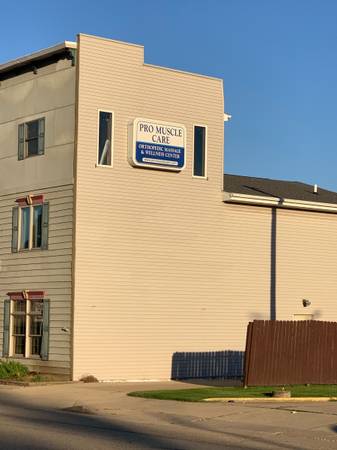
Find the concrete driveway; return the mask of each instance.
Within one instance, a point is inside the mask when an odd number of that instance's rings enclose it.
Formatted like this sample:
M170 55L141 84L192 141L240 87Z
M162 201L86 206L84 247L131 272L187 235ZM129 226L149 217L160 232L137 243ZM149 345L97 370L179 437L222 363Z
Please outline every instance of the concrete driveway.
M173 449L178 450L227 449L337 449L337 402L306 404L265 404L215 403L211 404L153 400L127 397L125 393L135 390L196 387L178 382L157 383L75 384L29 387L0 386L0 448L6 450L76 450L137 449ZM85 413L71 412L71 410L83 411Z

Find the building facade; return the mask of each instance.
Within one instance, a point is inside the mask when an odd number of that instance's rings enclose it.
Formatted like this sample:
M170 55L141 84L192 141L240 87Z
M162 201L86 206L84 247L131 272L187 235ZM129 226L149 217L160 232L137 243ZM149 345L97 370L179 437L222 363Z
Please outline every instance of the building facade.
M335 231L337 195L320 189L315 193L307 192L310 187L297 183L297 190L287 183L223 176L224 118L223 80L144 64L143 47L80 34L76 43L67 42L0 66L0 249L1 349L3 357L18 359L39 372L50 372L76 379L91 374L101 380L166 379L171 377L173 356L180 352L244 351L247 322L256 319L306 319L337 320L334 304L337 288L334 273L337 266L337 239Z
M72 59L73 44L67 43L53 49L52 55L49 51L40 52L36 55L36 60L29 58L2 65L0 72L0 172L1 176L0 187L0 251L1 269L0 273L1 315L6 311L1 342L3 356L24 358L32 369L69 375L71 368L71 334L61 329L71 329L72 281L73 169L75 129L75 97L76 71ZM42 360L40 355L42 343L42 308L40 299L50 300L50 315L49 332L45 332L49 351ZM42 207L48 232L47 240L42 250ZM24 290L38 292L28 301L18 294ZM33 239L33 223L39 227L39 235ZM22 301L11 301L8 309L9 293ZM27 196L31 196L31 204L27 203ZM12 233L12 227L16 227L16 233Z

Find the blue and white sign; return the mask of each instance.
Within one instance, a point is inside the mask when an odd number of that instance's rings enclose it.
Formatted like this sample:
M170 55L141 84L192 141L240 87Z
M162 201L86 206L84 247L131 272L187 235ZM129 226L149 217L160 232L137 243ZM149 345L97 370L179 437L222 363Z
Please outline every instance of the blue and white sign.
M132 163L137 166L179 171L185 168L185 138L186 134L185 127L181 125L152 120L136 118L134 122L133 131L133 148Z

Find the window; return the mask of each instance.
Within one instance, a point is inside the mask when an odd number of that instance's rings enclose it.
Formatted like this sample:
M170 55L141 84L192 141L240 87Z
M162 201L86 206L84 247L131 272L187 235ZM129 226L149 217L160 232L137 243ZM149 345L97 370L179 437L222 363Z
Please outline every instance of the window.
M42 196L37 196L35 197L27 197L31 200L21 199L17 200L19 206L13 208L12 221L12 252L36 249L48 249L48 238L49 206L47 202L43 202Z
M44 154L45 126L45 118L41 118L36 120L20 124L18 130L18 159L20 160L34 156Z
M42 219L43 205L39 205L29 206L20 208L21 224L20 243L19 248L20 250L24 249L41 248L42 242Z
M98 166L112 166L112 122L113 116L111 112L99 111L99 122L98 145Z
M27 302L23 300L18 300L13 302L12 307L12 325L13 347L13 354L18 355L25 356L26 350L25 351L26 345L26 306Z
M206 149L206 126L194 126L194 147L193 170L193 176L200 177L206 177L206 166L207 162Z
M49 300L42 299L39 290L28 294L26 290L26 295L27 299L24 298L22 293L7 293L11 298L4 303L4 323L3 356L48 359L49 333Z

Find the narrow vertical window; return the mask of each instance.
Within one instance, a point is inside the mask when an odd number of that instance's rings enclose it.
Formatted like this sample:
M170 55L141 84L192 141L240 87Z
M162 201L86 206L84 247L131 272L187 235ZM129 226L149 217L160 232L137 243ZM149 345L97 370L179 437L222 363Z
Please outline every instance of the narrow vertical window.
M112 165L112 112L107 112L99 111L99 131L98 154L98 165L108 166Z
M36 301L31 301L30 306L30 326L29 335L31 346L31 355L39 356L41 352L42 339L43 329L43 301L39 301L35 300Z
M39 248L41 247L42 239L42 219L43 205L37 205L33 207L33 221L32 242L32 248Z
M39 137L38 130L38 121L37 120L30 122L26 123L26 147L27 151L26 155L27 157L34 156L38 154L38 141Z
M21 234L20 245L20 249L29 249L30 241L30 213L31 209L30 207L26 207L21 209Z
M17 301L13 302L13 352L15 356L25 356L26 352L26 301L22 300Z
M199 177L206 177L206 127L200 126L194 126L194 144L193 175Z

